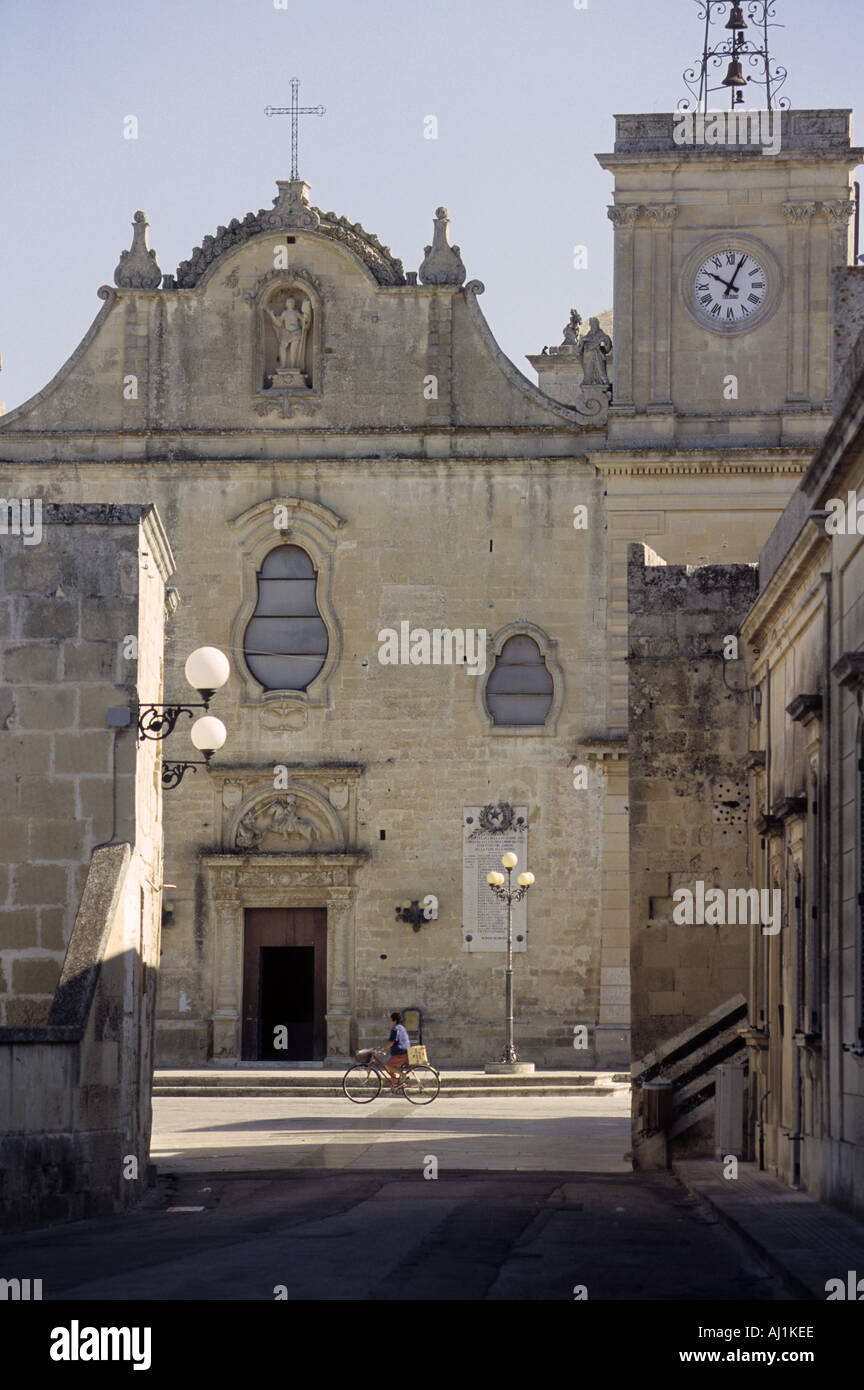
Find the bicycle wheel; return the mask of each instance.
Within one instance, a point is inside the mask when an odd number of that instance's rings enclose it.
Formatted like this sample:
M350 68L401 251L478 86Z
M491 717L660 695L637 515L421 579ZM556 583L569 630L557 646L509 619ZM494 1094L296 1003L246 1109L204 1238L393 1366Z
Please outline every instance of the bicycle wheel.
M406 1097L412 1104L423 1105L430 1103L438 1096L440 1088L440 1077L438 1072L432 1067L428 1065L420 1065L409 1069L404 1074L403 1088Z
M367 1064L356 1064L348 1069L342 1079L342 1086L344 1094L352 1101L359 1104L364 1104L372 1101L380 1094L381 1086L381 1077L377 1071L369 1068Z

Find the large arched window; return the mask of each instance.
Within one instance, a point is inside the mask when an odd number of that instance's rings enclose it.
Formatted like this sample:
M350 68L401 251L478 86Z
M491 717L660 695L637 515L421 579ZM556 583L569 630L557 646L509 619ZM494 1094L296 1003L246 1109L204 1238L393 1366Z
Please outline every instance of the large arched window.
M323 668L328 650L328 634L316 602L316 570L307 552L297 545L283 545L269 551L257 576L257 605L245 631L243 644L245 661L252 674L266 690L305 691Z
M486 702L489 713L496 726L544 726L553 701L553 679L537 642L526 634L516 634L507 640L498 655L486 685Z

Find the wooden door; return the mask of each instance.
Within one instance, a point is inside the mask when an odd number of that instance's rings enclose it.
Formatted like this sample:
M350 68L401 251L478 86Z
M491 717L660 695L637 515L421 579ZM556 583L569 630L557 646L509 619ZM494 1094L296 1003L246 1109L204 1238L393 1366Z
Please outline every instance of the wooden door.
M323 1059L326 1052L326 908L281 909L248 909L245 914L244 951L242 1059L306 1061ZM274 1046L275 1028L284 1029L279 1038L286 1046Z

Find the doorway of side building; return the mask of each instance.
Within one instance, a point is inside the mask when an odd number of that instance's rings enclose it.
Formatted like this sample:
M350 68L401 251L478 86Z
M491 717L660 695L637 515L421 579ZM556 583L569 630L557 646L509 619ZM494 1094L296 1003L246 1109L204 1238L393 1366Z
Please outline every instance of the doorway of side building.
M326 908L282 909L249 909L245 911L242 1060L281 1061L306 1061L323 1060L326 1050Z

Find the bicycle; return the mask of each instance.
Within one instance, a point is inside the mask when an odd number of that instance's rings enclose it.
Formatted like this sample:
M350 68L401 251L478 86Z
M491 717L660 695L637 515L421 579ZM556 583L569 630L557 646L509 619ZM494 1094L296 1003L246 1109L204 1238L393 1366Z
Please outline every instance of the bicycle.
M342 1089L348 1099L359 1104L369 1103L380 1095L384 1078L391 1084L390 1077L383 1066L385 1055L372 1049L365 1049L358 1052L358 1062L347 1069L342 1079ZM440 1092L440 1076L437 1070L427 1063L407 1064L403 1067L393 1088L393 1094L403 1093L412 1104L421 1105L431 1103Z

